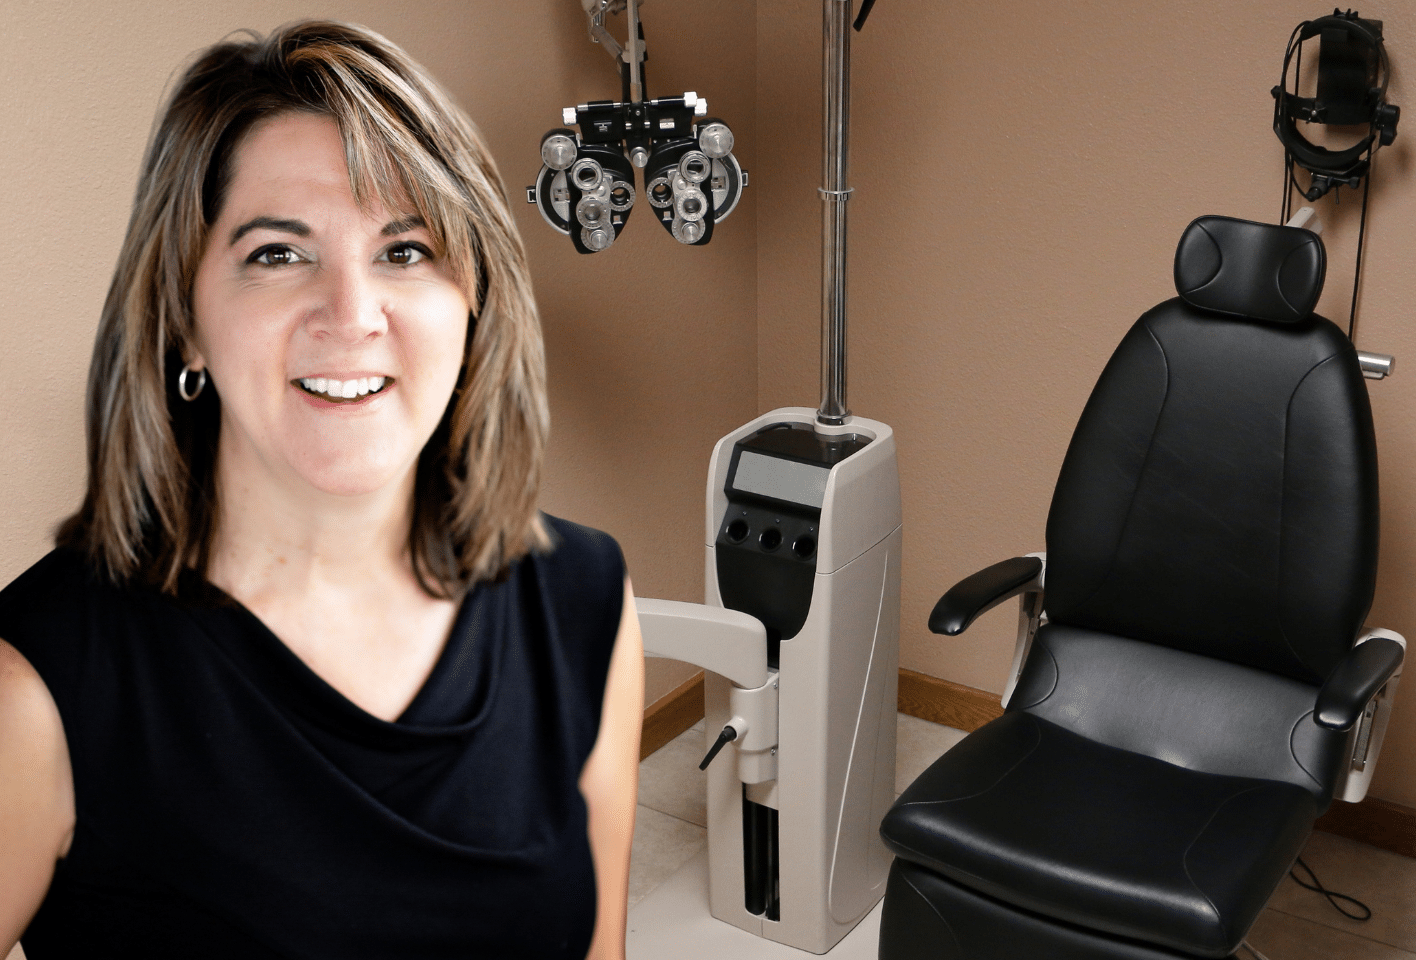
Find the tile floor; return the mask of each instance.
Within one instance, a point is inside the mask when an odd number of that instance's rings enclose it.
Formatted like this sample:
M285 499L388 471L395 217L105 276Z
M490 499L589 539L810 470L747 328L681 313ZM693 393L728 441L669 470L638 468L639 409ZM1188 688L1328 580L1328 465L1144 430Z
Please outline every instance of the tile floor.
M1250 942L1271 960L1416 960L1416 860L1318 831L1310 839L1303 856L1328 888L1355 896L1371 907L1374 916L1365 923L1344 918L1321 896L1286 880L1277 890L1250 935ZM640 768L639 804L633 843L630 883L631 908L671 875L706 843L704 774L696 770L705 748L702 721L642 762ZM962 732L901 714L898 721L897 793L962 736Z

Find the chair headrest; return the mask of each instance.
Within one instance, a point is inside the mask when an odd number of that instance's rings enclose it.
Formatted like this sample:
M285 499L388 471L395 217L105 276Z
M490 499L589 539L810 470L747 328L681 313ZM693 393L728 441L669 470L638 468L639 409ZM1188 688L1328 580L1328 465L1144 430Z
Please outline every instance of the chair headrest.
M1174 269L1176 288L1181 298L1194 307L1231 316L1286 323L1300 322L1310 316L1322 292L1326 267L1325 250L1319 237L1306 229L1245 221L1226 217L1208 216L1194 220L1182 235L1176 254Z

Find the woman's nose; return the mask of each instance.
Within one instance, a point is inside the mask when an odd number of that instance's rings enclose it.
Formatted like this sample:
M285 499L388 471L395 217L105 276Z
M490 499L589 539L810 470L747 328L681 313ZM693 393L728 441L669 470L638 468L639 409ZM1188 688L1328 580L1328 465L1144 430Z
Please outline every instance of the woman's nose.
M387 327L386 305L374 279L356 266L328 266L323 270L319 301L315 306L311 322L313 333L330 337L344 343L354 344L366 341L383 333Z

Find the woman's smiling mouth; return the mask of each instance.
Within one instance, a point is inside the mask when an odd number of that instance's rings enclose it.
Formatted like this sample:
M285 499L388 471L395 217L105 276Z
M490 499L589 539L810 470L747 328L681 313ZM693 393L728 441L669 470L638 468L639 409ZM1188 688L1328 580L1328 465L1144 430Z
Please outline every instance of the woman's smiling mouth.
M322 400L339 403L357 402L368 395L379 393L393 383L393 378L380 376L343 380L319 377L311 378L299 378L292 383L305 392Z

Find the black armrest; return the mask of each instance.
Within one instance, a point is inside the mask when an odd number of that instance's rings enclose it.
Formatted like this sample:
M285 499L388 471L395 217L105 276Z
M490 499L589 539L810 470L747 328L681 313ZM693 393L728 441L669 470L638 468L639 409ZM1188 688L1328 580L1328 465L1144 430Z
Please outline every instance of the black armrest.
M1400 644L1386 637L1377 636L1355 646L1348 652L1329 676L1318 693L1313 719L1321 726L1340 732L1348 731L1359 719L1368 702L1392 676L1402 663L1404 651Z
M1036 581L1043 568L1042 560L1036 557L1016 557L996 563L964 579L948 590L935 606L929 618L929 629L935 633L953 636L960 634L980 615L1007 599L1037 586Z

